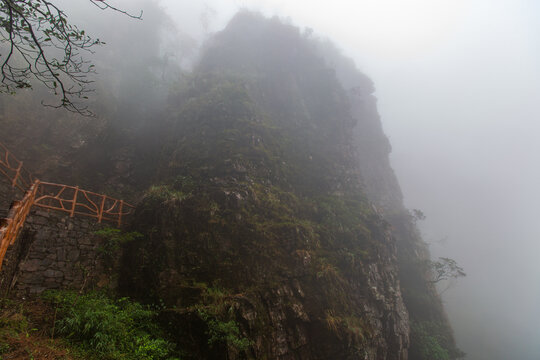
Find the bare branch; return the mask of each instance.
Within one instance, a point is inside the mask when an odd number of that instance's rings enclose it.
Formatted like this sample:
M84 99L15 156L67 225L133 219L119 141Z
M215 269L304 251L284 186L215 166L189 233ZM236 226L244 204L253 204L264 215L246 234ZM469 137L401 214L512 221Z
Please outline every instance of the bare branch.
M141 10L139 14L140 15L133 15L123 10L117 8L109 4L105 1L101 0L90 0L91 3L98 7L102 10L110 9L114 11L119 12L132 18L141 20L143 15L143 11Z

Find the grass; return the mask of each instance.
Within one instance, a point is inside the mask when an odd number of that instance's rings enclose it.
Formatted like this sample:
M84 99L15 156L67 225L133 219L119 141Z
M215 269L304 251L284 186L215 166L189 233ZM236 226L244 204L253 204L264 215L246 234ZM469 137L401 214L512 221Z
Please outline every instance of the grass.
M53 327L54 319L54 309L50 305L40 300L23 302L15 302L7 299L3 299L0 304L0 360L56 359L75 360L92 359L63 339L51 337L51 331Z
M163 335L156 321L157 314L156 310L132 301L126 298L112 299L102 293L94 292L82 295L68 291L51 291L44 294L45 299L56 306L58 313L58 319L54 322L53 335L60 335L85 352L97 355L100 359L121 360L167 360L178 359L175 353L175 345L162 337Z

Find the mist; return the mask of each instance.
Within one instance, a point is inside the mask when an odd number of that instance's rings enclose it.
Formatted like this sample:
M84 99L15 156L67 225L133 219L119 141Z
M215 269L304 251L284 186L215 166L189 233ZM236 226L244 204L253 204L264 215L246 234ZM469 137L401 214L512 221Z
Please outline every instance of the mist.
M540 309L540 279L538 209L540 202L540 143L537 138L540 131L540 70L540 4L530 0L471 1L387 0L357 2L341 1L256 1L210 0L198 3L186 0L136 1L118 1L118 6L135 15L143 10L143 20L132 19L110 11L101 11L88 4L74 6L70 0L59 1L73 22L107 43L90 56L98 67L93 102L98 118L105 115L116 120L103 126L147 128L152 125L165 126L159 112L166 105L168 92L175 88L190 71L205 40L224 27L229 19L240 9L257 10L268 16L278 16L304 29L313 29L315 36L332 40L375 84L378 108L385 131L392 145L391 161L401 185L408 209L422 209L427 217L419 225L434 259L440 256L455 259L468 275L455 282L441 285L440 291L459 346L471 360L537 360L540 356Z
M538 165L540 146L535 138L539 129L537 100L540 94L538 65L538 25L532 14L538 14L538 8L530 2L497 2L493 4L477 3L458 34L444 43L439 50L423 58L401 63L403 72L393 72L395 83L386 83L389 79L377 81L382 117L394 148L392 160L409 206L423 209L428 217L422 228L434 256L449 256L456 259L469 274L442 295L459 344L468 354L470 359L537 359L540 353L537 324L540 319L538 310L540 269L536 257L539 231L533 219L540 195L537 185L540 178ZM415 84L413 93L403 84Z
M215 10L214 30L219 29L234 10L240 6L291 19L294 24L313 29L318 36L327 36L338 44L375 83L382 123L393 147L391 158L409 208L420 208L428 218L419 224L434 258L441 256L454 258L469 275L454 283L441 286L442 296L459 345L468 354L467 359L538 359L540 355L539 331L537 325L540 321L540 265L536 259L540 249L536 215L540 199L539 134L540 62L540 6L532 1L407 1L368 1L353 5L348 1L324 2L283 1L237 2L216 1L205 3ZM183 2L163 2L172 17L181 16Z
M412 18L401 26L422 26L422 32L409 29L400 35L399 29L375 29L369 34L358 34L366 28L360 23L373 2L358 6L353 13L360 19L344 24L332 24L333 15L325 18L324 14L342 14L339 9L325 9L323 5L312 6L311 15L291 12L290 17L303 20L306 26L331 32L331 36L374 81L383 125L393 147L391 158L409 208L421 208L428 217L420 225L434 258L444 256L456 259L469 275L446 289L447 283L440 289L459 345L468 354L467 359L537 359L540 355L539 331L537 325L540 321L540 266L537 260L540 231L536 225L537 207L540 201L540 170L539 166L540 144L536 138L540 130L538 101L540 97L539 6L531 1L459 2L414 2L409 3L409 16L427 20L418 25ZM380 23L388 25L391 12L395 2L387 1L377 6ZM399 46L379 44L373 47L378 38L369 39L370 34L384 36L388 32L401 39ZM348 5L344 2L331 4L346 13ZM431 24L449 22L444 32ZM282 5L283 9L295 11L295 6ZM342 27L348 27L349 37L341 32ZM431 33L438 31L438 37L429 38ZM351 39L350 34L358 35L359 39Z

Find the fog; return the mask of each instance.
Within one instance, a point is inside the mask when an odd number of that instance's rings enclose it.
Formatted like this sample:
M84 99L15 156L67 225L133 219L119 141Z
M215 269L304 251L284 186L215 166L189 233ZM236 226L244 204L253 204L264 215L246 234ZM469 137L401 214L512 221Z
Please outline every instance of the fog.
M393 147L391 158L409 208L422 210L428 217L419 224L434 257L443 256L455 259L468 276L440 288L460 348L473 360L536 360L540 358L540 278L538 208L540 201L540 143L537 139L540 133L540 3L530 0L370 0L360 1L212 0L197 2L189 0L161 0L158 6L150 0L114 2L134 15L144 10L143 20L135 20L110 11L103 12L88 4L73 9L73 1L60 1L73 21L108 44L96 50L99 75L95 80L105 79L116 86L102 95L132 100L123 104L129 109L133 103L148 104L147 98L157 96L167 89L146 80L144 72L159 73L164 82L180 77L196 59L196 50L210 34L220 30L238 9L247 8L282 17L299 26L311 28L317 36L330 38L374 81L383 125ZM153 113L154 107L133 111L132 117ZM123 91L130 88L147 89L134 95ZM120 111L110 106L109 113ZM129 72L136 75L120 76Z
M467 359L531 360L540 358L540 309L540 264L537 260L540 234L537 217L540 200L540 143L537 139L540 129L538 102L540 98L540 4L526 0L480 1L449 1L437 0L389 1L272 1L209 1L204 5L215 10L213 30L218 30L237 7L246 7L290 19L294 24L314 29L317 35L331 37L374 81L384 128L393 145L392 162L401 184L407 207L422 209L428 218L420 224L434 257L445 256L456 259L469 276L440 289L459 345L468 354ZM163 2L172 18L185 16L186 1Z

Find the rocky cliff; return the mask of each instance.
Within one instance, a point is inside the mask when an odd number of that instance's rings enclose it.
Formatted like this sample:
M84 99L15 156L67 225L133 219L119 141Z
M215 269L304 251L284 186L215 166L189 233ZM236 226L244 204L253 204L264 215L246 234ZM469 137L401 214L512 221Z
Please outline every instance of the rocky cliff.
M364 195L352 134L355 124L348 97L332 69L324 61L313 46L296 28L250 14L237 16L208 47L187 89L177 96L178 101L158 177L161 181L152 187L139 207L134 229L146 235L145 240L130 246L125 259L130 269L120 281L127 294L165 300L171 311L180 344L195 335L205 346L189 341L186 345L194 358L240 358L246 357L280 359L406 359L408 344L408 316L402 300L398 278L396 244L389 227ZM211 337L215 324L229 324L235 328L233 340L222 334Z
M193 358L349 359L407 359L410 323L401 292L410 290L399 282L422 284L413 290L430 304L429 323L444 327L441 331L413 337L413 359L453 358L453 340L437 295L429 281L429 272L423 267L410 277L409 267L429 259L410 216L403 206L400 190L388 160L390 148L378 118L371 82L327 46L276 20L267 20L252 14L240 14L208 46L187 88L175 97L176 106L156 183L139 207L135 229L147 235L145 240L130 246L125 258L131 270L123 276L124 291L131 295L163 300L176 309L169 314L180 343L184 343ZM417 321L424 310L413 300L406 302ZM230 335L213 329L217 324L228 324L235 330ZM348 66L335 66L338 59Z
M117 292L145 302L162 304L161 325L186 359L332 359L445 360L459 357L440 300L431 282L426 262L430 257L411 216L403 205L399 185L389 163L390 144L384 134L377 111L373 83L331 45L278 20L250 13L241 13L208 43L196 68L171 95L165 117L127 131L117 127L114 134L100 138L96 133L115 127L97 129L83 146L69 150L78 166L67 166L73 173L59 172L66 179L88 178L98 169L100 180L88 183L95 191L114 186L132 199L140 199L129 230L143 234L124 245ZM98 138L102 139L98 151L92 151ZM100 164L107 164L108 169L99 169Z

